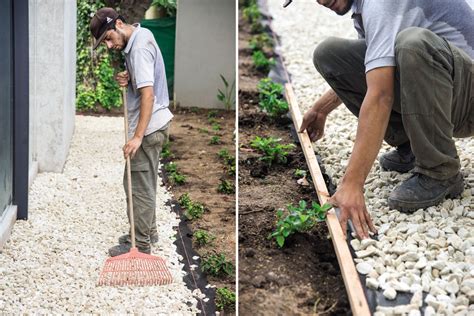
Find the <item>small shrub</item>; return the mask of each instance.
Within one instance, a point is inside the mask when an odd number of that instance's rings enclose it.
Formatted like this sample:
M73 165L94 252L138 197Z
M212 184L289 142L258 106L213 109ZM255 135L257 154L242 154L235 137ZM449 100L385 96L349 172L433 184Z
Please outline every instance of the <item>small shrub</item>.
M217 309L219 310L223 310L234 311L235 309L236 300L236 296L234 292L224 287L225 288L218 288L216 291L216 298L215 300Z
M218 254L212 254L204 257L201 263L201 270L206 273L212 276L217 277L222 277L232 275L234 271L234 266L232 262L228 261L223 253Z
M212 145L216 145L221 144L221 140L219 136L213 136L210 141L211 146Z
M184 193L186 194L181 195L178 201L183 208L187 208L192 202L190 198L188 193Z
M217 131L221 130L221 125L217 123L213 123L215 124L212 124L212 130Z
M306 177L307 173L307 171L306 170L296 169L294 173L295 177L299 178Z
M273 58L267 58L263 52L259 50L260 51L255 51L252 56L253 62L256 69L261 72L265 73L269 71L271 66L275 65L275 62Z
M283 87L281 84L273 82L270 78L265 78L260 81L257 87L259 94L259 107L268 114L273 117L277 117L282 115L288 112L289 108L288 103L282 99L283 97Z
M273 42L271 37L266 33L262 33L253 36L249 43L249 47L254 51L258 50L262 50L266 47L271 48L273 48Z
M280 248L284 246L285 240L289 236L297 232L306 232L313 228L317 223L325 220L327 212L332 206L328 204L321 206L317 202L312 202L311 208L307 208L307 203L302 199L297 206L289 205L287 207L289 214L285 217L282 210L277 210L277 221L276 230L268 238L275 238L277 243Z
M213 235L204 230L196 230L193 234L194 239L195 238L196 242L199 246L203 246L212 243L212 242L216 237Z
M164 143L161 153L161 157L165 159L170 158L174 157L173 156L170 149L171 145L172 144L168 141Z
M257 4L256 3L252 3L247 7L242 10L243 18L247 20L247 22L252 23L259 22L261 18L261 15Z
M182 174L177 171L177 167L176 163L172 162L168 162L170 163L165 164L164 168L169 174L169 178L173 184L180 185L186 183L186 176Z
M281 139L277 139L272 137L266 138L262 138L257 135L251 143L251 147L256 149L260 151L262 155L259 160L263 161L270 166L274 163L280 163L285 164L290 150L296 147L294 144L280 144Z
M234 184L226 180L222 179L218 187L218 192L221 193L226 194L230 194L235 193L235 188Z
M193 220L199 218L201 218L205 210L205 208L203 204L196 202L191 202L186 209L185 215L188 220Z
M170 162L164 165L166 166L164 167L166 171L170 173L177 172L177 167L176 163L172 162Z

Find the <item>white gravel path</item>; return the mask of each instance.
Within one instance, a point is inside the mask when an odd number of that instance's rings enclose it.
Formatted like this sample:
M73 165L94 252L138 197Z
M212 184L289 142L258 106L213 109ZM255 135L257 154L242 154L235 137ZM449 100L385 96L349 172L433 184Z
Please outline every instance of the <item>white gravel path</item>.
M474 177L473 172L474 138L456 140L467 187L460 198L446 201L441 205L408 216L388 209L386 199L394 187L409 176L396 173L382 171L376 162L366 182L366 201L371 215L379 229L380 241L361 245L354 243L354 247L359 249L358 268L369 276L367 283L370 287L382 289L388 298L393 298L399 291L416 293L410 305L400 306L397 310L388 308L378 308L378 315L391 315L397 312L401 314L420 315L421 292L429 293L425 300L428 305L424 315L474 315ZM283 9L279 0L267 0L269 10L274 19L272 26L281 39L281 51L299 102L304 113L328 87L324 80L317 72L312 63L312 53L317 44L329 36L357 38L349 13L341 18L331 11L318 5L315 0L296 0L288 8ZM337 184L340 181L348 161L356 134L357 119L342 105L328 116L324 138L315 144L315 150L321 156L327 172ZM385 144L380 153L384 152L390 148Z
M31 313L37 314L92 313L130 313L156 315L188 315L197 313L197 300L181 279L184 275L182 259L177 253L174 241L179 220L165 203L171 197L164 187L159 187L157 197L157 218L160 241L159 248L153 247L153 254L166 258L175 282L166 286L113 288L96 286L100 272L108 256L107 249L115 245L119 236L128 231L128 223L125 211L125 196L122 184L124 162L121 150L123 143L123 118L76 116L75 132L66 165L62 174L40 173L32 185L29 196L29 220L16 222L11 237L0 254L0 312L8 314Z

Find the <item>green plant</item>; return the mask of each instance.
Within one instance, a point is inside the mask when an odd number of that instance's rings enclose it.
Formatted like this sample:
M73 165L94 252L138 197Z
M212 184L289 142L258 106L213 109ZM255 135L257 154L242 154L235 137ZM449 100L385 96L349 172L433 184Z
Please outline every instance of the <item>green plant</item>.
M262 138L258 136L253 139L251 143L251 147L256 149L260 151L262 155L259 160L263 161L270 166L274 163L280 163L285 164L290 150L296 147L294 144L280 144L281 139L277 139L272 137L266 138Z
M234 292L225 287L223 288L218 288L216 291L216 298L215 300L217 309L222 310L227 309L225 310L231 311L235 310L236 298L236 296Z
M222 74L220 76L224 84L225 90L223 91L220 89L218 89L217 99L222 102L227 110L230 110L233 105L235 104L235 99L231 97L234 93L235 87L235 79L233 80L232 85L228 86L230 85Z
M252 57L254 65L257 70L265 73L269 71L271 66L275 65L275 60L272 58L267 58L263 52L259 50L253 52Z
M212 124L212 130L217 131L221 130L221 128L220 124L216 123Z
M232 262L228 261L223 253L215 254L208 255L202 259L201 266L201 270L206 273L212 276L217 277L232 275L234 271L234 266Z
M261 15L257 4L255 3L251 3L251 4L242 10L243 18L247 20L250 24L251 23L259 22L261 18Z
M172 162L166 163L164 167L166 171L170 173L177 172L177 167L176 163Z
M183 208L186 209L185 215L187 219L191 220L193 219L202 217L203 214L205 210L205 208L203 204L191 200L188 193L184 193L186 194L181 195L178 201Z
M215 118L217 117L218 113L218 111L216 110L210 110L208 113L207 117L208 119Z
M195 237L196 242L199 246L203 246L207 244L210 244L216 237L213 235L204 230L196 230L193 234L194 239Z
M230 194L235 193L235 185L230 182L224 179L221 179L221 181L218 187L218 192L221 193L226 194Z
M297 232L306 232L313 228L317 223L325 220L327 212L332 206L328 204L321 206L317 202L312 202L311 208L307 208L307 203L302 199L297 206L289 205L287 207L289 214L285 217L282 210L277 210L277 221L276 230L270 234L269 238L275 238L278 245L281 248L284 244L287 237Z
M150 5L163 8L166 12L167 16L176 16L177 4L177 0L153 0L152 4Z
M227 149L221 149L217 154L219 158L223 159L223 160L227 161L230 156L230 155Z
M199 128L199 130L198 128L199 132L209 134L209 130L205 128Z
M249 48L254 51L257 50L262 50L266 47L271 48L273 48L273 42L271 37L266 33L262 33L252 36L252 37L249 43Z
M210 144L213 145L217 145L221 143L220 137L218 136L213 136L210 141Z
M172 182L177 185L180 185L186 183L186 176L182 174L177 171L177 166L174 162L170 162L166 164L165 163L164 169L169 173L169 177Z
M294 173L295 177L299 178L306 177L307 173L307 171L306 170L296 169Z
M171 143L168 141L164 143L161 153L161 157L165 159L168 158L172 158L173 156L171 152L170 146L171 148Z
M289 111L288 103L282 99L283 95L283 87L281 84L273 82L270 78L264 78L258 83L257 87L259 94L259 107L268 114L273 117L277 117L282 115Z
M190 198L188 193L184 193L186 194L182 194L178 200L178 201L183 208L187 208L192 202Z

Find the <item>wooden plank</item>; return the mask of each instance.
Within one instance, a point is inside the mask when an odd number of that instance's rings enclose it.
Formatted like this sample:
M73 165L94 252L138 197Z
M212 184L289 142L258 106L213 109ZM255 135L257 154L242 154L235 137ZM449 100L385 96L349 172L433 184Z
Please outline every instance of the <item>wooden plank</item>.
M353 315L370 315L370 311L363 290L362 286L345 238L334 209L328 212L326 221L331 237L338 260L346 289L349 299ZM323 177L311 142L307 131L300 133L298 132L302 122L302 116L293 90L291 84L287 83L285 86L286 94L294 124L314 183L316 192L321 205L327 202L330 197Z

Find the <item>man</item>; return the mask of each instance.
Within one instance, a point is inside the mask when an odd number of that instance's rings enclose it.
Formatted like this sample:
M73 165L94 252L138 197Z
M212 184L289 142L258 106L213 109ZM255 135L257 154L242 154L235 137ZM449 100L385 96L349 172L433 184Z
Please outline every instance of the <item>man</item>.
M361 238L368 238L368 231L377 232L366 209L363 191L364 183L384 140L396 149L380 157L381 168L405 173L412 170L413 175L389 194L388 203L390 208L408 212L438 204L446 197L455 197L463 191L463 178L460 172L460 163L453 137L468 137L474 135L474 6L470 0L437 1L429 0L317 0L318 3L342 15L352 9L355 28L360 36L358 40L330 38L318 45L313 55L315 66L331 87L304 116L300 132L306 129L314 142L322 137L327 115L343 102L351 112L359 118L356 139L349 163L337 191L331 199L332 204L339 207L341 211L339 219L344 232L349 218L354 225L357 235Z
M96 12L90 23L90 29L95 39L94 50L103 42L110 49L122 51L125 57L127 70L118 74L116 78L120 86L127 87L127 102L129 130L129 140L123 148L124 158L131 157L131 176L136 238L136 244L139 251L150 254L151 250L151 244L158 241L156 222L156 195L159 158L163 144L167 140L170 121L173 116L168 108L169 101L164 64L160 50L152 34L149 30L141 28L139 24L130 25L114 10L110 8L102 8ZM109 249L109 255L116 256L129 252L131 245L130 234L119 237L119 245ZM127 181L124 173L124 188L127 193Z

